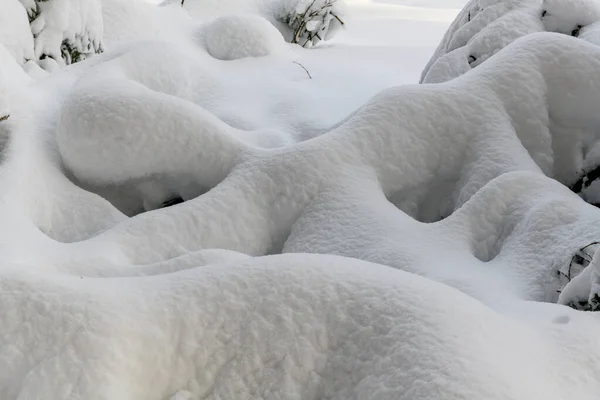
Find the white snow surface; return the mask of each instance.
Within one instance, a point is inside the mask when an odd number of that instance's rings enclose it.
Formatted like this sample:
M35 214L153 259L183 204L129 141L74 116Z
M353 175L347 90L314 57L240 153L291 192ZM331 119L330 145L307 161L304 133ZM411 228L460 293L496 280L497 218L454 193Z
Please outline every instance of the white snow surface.
M30 30L29 23L26 11L18 0L3 0L2 5L2 11L0 14L0 42L9 52L19 64L24 64L26 60L34 59L34 48L33 37Z
M255 15L233 15L218 18L208 23L201 33L204 35L206 47L209 54L215 58L221 60L235 60L248 57L257 57L266 56L281 50L284 46L284 39L280 32L266 19Z
M479 66L443 83L400 85L411 79L415 60L401 61L405 55L434 51L427 39L407 51L404 37L352 44L352 27L331 45L309 50L289 45L273 46L266 55L251 51L242 59L223 60L207 49L206 32L239 17L197 22L179 10L141 3L106 0L102 7L109 51L44 77L29 78L15 61L1 61L0 103L11 115L0 123L5 143L0 170L0 399L170 400L197 399L596 399L600 390L600 316L556 304L591 299L600 289L600 255L597 251L585 270L568 283L564 276L575 252L600 238L600 210L567 189L598 148L600 48L592 42L558 33L533 33L508 43ZM392 20L405 12L423 31L442 24L461 2L391 0L380 2L349 2L350 10L371 10L356 19L359 31L373 25L385 9ZM162 203L178 196L186 202L162 209ZM262 20L241 27L267 32ZM164 22L144 35L134 28ZM421 21L418 9L437 10Z

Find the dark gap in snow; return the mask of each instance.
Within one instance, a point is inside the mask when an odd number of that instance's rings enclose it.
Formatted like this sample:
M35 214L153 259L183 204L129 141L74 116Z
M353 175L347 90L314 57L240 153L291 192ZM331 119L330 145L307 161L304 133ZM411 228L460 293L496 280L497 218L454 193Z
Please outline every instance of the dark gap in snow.
M161 207L159 208L164 208L173 206L179 204L183 203L184 201L181 197L177 196L178 197L174 197L162 203Z
M579 194L585 189L591 186L596 180L600 179L600 165L595 167L595 168L588 172L582 170L582 176L575 183L570 186L570 189L574 192Z

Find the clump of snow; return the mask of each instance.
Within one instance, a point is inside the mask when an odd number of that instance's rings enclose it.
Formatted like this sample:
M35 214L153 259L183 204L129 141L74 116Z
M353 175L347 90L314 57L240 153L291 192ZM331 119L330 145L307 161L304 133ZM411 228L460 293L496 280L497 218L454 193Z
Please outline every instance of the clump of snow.
M230 15L232 16L221 17L205 25L202 32L208 52L214 57L220 60L235 60L248 57L258 57L270 55L281 51L284 45L284 41L282 36L278 30L268 21L260 16L250 15Z
M28 60L32 59L34 51L33 40L30 30L26 11L18 0L7 0L2 3L2 10L0 13L0 42L9 52L19 64L23 64Z
M560 0L544 0L542 7L542 20L547 31L556 32L566 34L573 36L578 36L582 28L600 20L600 3L596 0L572 0L568 1Z

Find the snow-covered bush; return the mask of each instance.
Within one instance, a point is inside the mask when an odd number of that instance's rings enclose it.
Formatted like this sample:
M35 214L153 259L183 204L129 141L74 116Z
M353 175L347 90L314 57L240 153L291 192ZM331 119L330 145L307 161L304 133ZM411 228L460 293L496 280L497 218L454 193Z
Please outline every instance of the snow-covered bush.
M471 0L458 15L452 24L429 62L423 71L421 78L421 83L433 83L447 81L465 73L481 64L497 52L518 38L532 33L544 31L560 33L592 40L592 32L600 29L594 22L600 21L600 2L596 0L502 0L495 1L483 0Z
M422 83L445 82L464 74L494 58L495 54L519 38L534 32L550 31L569 36L600 45L600 3L596 0L525 0L520 1L506 0L501 1L471 0L454 21L422 74ZM553 149L569 149L549 174L560 180L589 203L600 207L600 144L595 134L598 124L592 124L578 129L572 129L558 125L548 128L550 136L565 135L563 139L553 140ZM562 286L559 302L581 310L600 311L600 255L597 241L576 251L570 261L558 271L561 278L566 279ZM564 60L568 53L563 49L557 48L555 52L556 60ZM571 87L565 87L562 96L576 96ZM572 142L582 137L590 138L573 147ZM570 72L584 74L588 71L577 68ZM550 112L548 118L557 120L557 114ZM515 69L515 76L520 72ZM567 166L570 172L566 174Z
M102 5L101 0L20 0L28 14L34 39L34 60L42 60L50 57L60 65L78 62L103 51L102 40L103 31L102 14Z
M286 40L306 47L314 45L321 41L331 39L345 25L344 18L346 7L345 0L212 0L187 0L182 4L192 17L200 20L207 21L230 14L234 9L236 13L257 14L272 22L280 31ZM181 7L181 0L164 0L163 6Z
M343 4L341 0L300 0L287 14L283 19L292 30L291 42L302 45L304 48L308 45L314 45L321 41L331 38L336 32L340 28L344 25L343 16Z

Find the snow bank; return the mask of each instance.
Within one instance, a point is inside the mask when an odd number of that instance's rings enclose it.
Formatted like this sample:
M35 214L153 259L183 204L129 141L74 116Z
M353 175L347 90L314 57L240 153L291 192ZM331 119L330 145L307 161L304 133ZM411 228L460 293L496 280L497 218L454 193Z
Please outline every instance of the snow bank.
M182 18L181 40L135 42L67 68L10 95L11 117L0 125L12 134L0 172L0 339L0 393L2 398L147 399L223 398L348 399L383 398L412 399L513 399L595 399L600 388L599 317L552 302L594 301L599 293L598 255L572 270L573 256L600 237L600 211L568 189L598 146L600 48L579 38L544 32L518 38L472 70L442 84L400 86L382 91L343 119L361 83L357 77L334 67L348 85L332 85L322 66L312 78L278 50L268 56L225 62L209 55L202 35Z
M194 268L174 273L162 273L142 278L84 278L11 266L3 267L1 310L4 343L15 343L2 353L5 398L27 398L146 399L197 398L275 398L298 399L328 398L339 399L377 398L430 399L432 393L444 393L445 398L523 399L540 397L551 399L569 395L586 398L600 387L592 377L599 371L593 355L600 351L594 333L599 324L590 316L565 309L561 317L534 324L503 316L455 290L420 277L362 261L328 256L286 255ZM584 363L590 367L590 374L567 375L563 370ZM573 340L567 349L564 340Z

